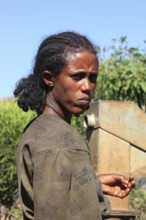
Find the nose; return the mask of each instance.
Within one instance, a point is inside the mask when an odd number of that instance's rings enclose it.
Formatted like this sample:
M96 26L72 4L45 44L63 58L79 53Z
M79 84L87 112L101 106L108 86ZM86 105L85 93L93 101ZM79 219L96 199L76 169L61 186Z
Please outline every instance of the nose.
M91 91L95 88L94 87L91 82L90 82L88 78L85 78L82 85L82 91Z

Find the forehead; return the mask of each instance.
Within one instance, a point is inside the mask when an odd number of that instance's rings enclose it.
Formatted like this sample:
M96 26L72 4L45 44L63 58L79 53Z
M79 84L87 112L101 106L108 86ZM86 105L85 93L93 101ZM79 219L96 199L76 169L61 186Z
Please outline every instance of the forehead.
M70 52L67 54L66 59L67 63L66 63L68 67L76 66L77 68L84 67L91 67L97 69L99 64L98 62L98 58L97 58L96 54L93 53L88 51L80 51L82 52L78 52L70 53Z

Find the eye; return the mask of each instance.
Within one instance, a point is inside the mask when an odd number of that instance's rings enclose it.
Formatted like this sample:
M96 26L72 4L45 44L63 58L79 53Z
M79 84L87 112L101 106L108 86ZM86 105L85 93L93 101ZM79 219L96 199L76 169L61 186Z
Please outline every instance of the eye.
M81 80L81 79L85 78L86 74L85 76L85 73L79 72L81 73L76 73L71 75L71 79L72 78L77 81Z
M89 81L92 83L96 83L97 78L97 74L93 73L92 72L89 76Z

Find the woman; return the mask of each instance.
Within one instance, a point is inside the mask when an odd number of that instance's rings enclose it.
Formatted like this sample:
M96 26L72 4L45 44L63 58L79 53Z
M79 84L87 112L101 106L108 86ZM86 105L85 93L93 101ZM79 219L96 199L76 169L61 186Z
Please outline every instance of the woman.
M16 160L20 194L24 216L24 219L28 219L43 220L47 219L56 220L90 220L92 219L101 220L110 213L110 206L107 200L102 193L123 198L128 195L134 184L133 178L127 178L121 175L111 174L96 176L91 165L89 149L78 133L70 126L72 115L80 115L88 108L96 82L98 74L98 60L96 56L96 50L92 43L85 37L73 32L65 32L47 37L41 44L37 53L34 66L33 73L19 82L13 94L17 97L18 105L25 111L31 109L36 111L38 115L27 127L24 132L19 143Z

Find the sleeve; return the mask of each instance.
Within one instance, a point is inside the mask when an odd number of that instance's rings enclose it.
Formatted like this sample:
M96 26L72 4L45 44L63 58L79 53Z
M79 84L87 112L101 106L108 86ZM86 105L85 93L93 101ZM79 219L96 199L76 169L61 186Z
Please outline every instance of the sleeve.
M71 167L69 159L69 155L66 150L62 149L58 150L59 149L52 149L54 150L45 151L37 153L33 158L34 167L33 172L33 184L34 206L34 219L37 220L43 219L44 220L48 220L67 219L66 214L66 209L69 199L69 194L71 182Z
M33 168L30 154L29 149L27 146L23 146L23 143L21 148L20 145L18 149L17 148L16 161L16 165L18 181L19 193L20 200L22 208L23 214L23 219L28 220L32 220L34 219L33 212L33 200L32 181L32 170Z
M69 153L71 154L72 173L72 188L75 189L70 192L70 199L69 203L71 204L71 208L70 212L77 218L72 218L75 219L84 219L88 220L91 219L95 219L97 220L102 219L106 216L109 216L110 212L110 204L109 202L103 194L102 189L102 187L100 181L98 180L92 167L89 153L85 151L73 151ZM79 215L79 218L76 217Z

